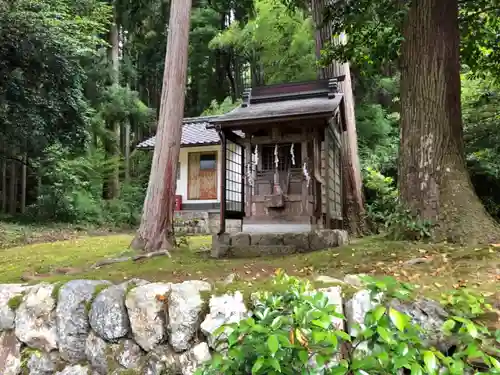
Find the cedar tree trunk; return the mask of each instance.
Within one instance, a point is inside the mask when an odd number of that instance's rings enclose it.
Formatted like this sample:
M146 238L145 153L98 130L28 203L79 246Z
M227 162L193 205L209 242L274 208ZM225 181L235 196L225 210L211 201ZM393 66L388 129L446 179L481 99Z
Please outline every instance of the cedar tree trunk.
M182 122L184 109L186 82L187 75L189 31L192 0L171 0L171 7L167 45L159 119L154 151L151 173L140 226L135 238L131 245L134 249L140 249L147 252L169 249L175 246L173 227L174 199L176 188L176 177L180 148Z
M345 63L334 61L330 65L320 69L318 78L325 79L345 75L345 80L339 84L339 90L344 94L343 107L342 109L347 130L343 133L342 140L341 169L342 167L344 225L351 235L356 236L361 236L366 233L366 217L364 205L364 199L360 164L358 152L357 137L355 115L355 107L349 63ZM326 4L325 0L313 0L311 5L314 22L317 28L316 33L316 54L318 58L321 56L321 49L325 47L332 39L333 35L329 25L323 23L323 14ZM341 42L335 40L336 43Z
M422 219L432 220L436 225L433 234L436 240L445 240L464 243L485 243L499 238L500 230L486 211L475 193L466 168L464 149L460 93L461 89L459 51L458 0L413 0L404 28L404 41L402 49L401 96L401 135L399 169L400 198L403 203Z
M120 192L119 163L118 159L120 158L120 144L119 140L120 136L120 124L115 121L106 122L107 134L105 135L104 146L106 154L108 159L115 159L112 169L109 171L103 187L103 195L104 199L110 200L118 197ZM111 71L111 85L119 85L119 47L119 35L117 22L116 21L116 16L110 29L108 37L110 46L108 49L107 54L108 61Z

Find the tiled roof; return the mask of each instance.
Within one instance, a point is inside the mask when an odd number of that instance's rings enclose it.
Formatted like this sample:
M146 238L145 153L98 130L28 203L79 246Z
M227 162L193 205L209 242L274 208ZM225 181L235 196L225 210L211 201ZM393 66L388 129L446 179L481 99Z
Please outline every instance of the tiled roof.
M245 107L241 106L228 113L218 117L214 122L217 123L222 123L236 121L251 121L261 119L275 118L296 116L333 113L338 107L342 99L342 94L336 94L333 98L323 97L267 102L251 104Z
M217 117L218 116L206 116L208 117L189 118L183 119L181 146L206 145L220 144L220 138L215 129L207 129L206 126L210 124L208 121ZM154 148L156 136L154 136L137 145L137 149L147 149ZM242 136L242 132L236 132L241 136Z

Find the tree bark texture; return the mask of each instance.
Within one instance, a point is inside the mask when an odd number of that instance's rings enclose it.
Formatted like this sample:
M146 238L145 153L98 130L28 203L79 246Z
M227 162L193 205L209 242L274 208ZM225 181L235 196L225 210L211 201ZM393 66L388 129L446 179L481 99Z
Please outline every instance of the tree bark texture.
M119 197L120 192L119 160L120 156L120 124L116 122L112 121L106 124L107 131L106 138L104 142L105 151L108 159L117 159L112 169L110 170L103 187L103 198L109 200ZM119 43L119 33L116 17L110 29L108 38L110 46L108 49L107 54L108 62L111 70L110 77L111 85L119 85L119 52L120 48Z
M360 236L366 233L367 230L361 172L358 150L355 114L355 104L349 63L345 63L334 61L328 66L322 67L318 72L318 78L325 79L345 75L345 80L339 84L340 91L344 96L343 105L342 109L347 130L343 133L342 142L341 164L343 179L343 198L344 224L346 229L354 236ZM317 27L316 34L316 54L319 59L322 50L329 41L340 42L333 39L331 28L327 24L323 24L323 12L328 0L312 0L312 6L313 20Z
M17 195L17 175L16 171L17 167L17 162L13 160L11 160L9 164L10 164L10 168L9 189L9 214L14 216L17 212L17 202L18 204Z
M499 239L500 230L488 214L475 193L467 171L464 153L463 132L460 93L461 89L460 74L459 49L458 0L421 0L413 2L404 27L404 42L402 48L401 93L401 132L399 170L400 198L402 202L421 218L433 221L436 225L433 233L436 240L444 240L463 243L484 243Z
M147 193L144 205L141 223L135 238L131 245L134 249L139 249L148 252L172 248L175 244L173 228L174 198L176 190L176 177L180 148L182 122L184 111L188 58L188 50L191 6L192 0L172 0L169 24L171 26L168 35L159 119L152 165Z

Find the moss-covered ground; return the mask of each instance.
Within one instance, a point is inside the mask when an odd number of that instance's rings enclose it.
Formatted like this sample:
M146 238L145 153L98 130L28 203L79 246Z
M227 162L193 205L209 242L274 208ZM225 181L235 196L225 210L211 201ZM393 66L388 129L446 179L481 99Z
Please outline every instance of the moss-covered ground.
M210 236L190 237L188 246L172 251L172 257L157 257L136 262L130 261L104 266L98 269L90 269L91 264L103 259L125 256L131 253L128 247L132 239L130 234L101 236L84 236L62 241L34 243L0 250L0 283L17 282L24 280L53 282L79 278L104 279L117 282L132 278L141 278L151 281L181 281L189 279L201 279L213 282L221 286L228 275L234 274L236 281L225 288L251 290L265 287L277 268L283 268L287 273L313 279L320 274L340 278L345 274L362 273L377 275L388 275L419 285L422 292L429 295L435 295L442 291L463 285L493 296L500 292L500 248L494 245L475 248L463 248L445 244L427 244L407 242L392 242L375 236L353 241L350 245L328 250L282 257L265 257L249 259L210 259L209 254Z

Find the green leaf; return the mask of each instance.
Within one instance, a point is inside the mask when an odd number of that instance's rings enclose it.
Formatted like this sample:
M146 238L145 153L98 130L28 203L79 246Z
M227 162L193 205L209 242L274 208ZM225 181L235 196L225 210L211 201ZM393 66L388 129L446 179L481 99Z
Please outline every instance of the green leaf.
M254 364L252 368L252 374L258 374L259 370L263 367L265 360L265 358L260 356Z
M392 322L397 328L399 330L403 332L408 322L408 317L400 312L392 308L390 308L389 312L389 316Z
M271 358L267 360L268 364L278 372L281 372L281 367L279 361L275 358Z
M456 324L456 323L457 322L452 319L448 319L443 325L443 329L445 332L449 332L452 331Z
M467 322L466 325L467 330L471 336L471 337L476 338L478 337L478 331L476 325L472 322Z
M500 370L500 361L491 356L489 356L489 359L491 363L494 368Z
M351 340L351 336L344 331L337 330L339 331L336 331L336 335L342 340L350 342Z
M318 320L313 320L311 323L316 326L320 327L324 329L328 329L330 327L331 323L330 321Z
M437 370L437 359L434 353L430 351L425 351L423 355L424 362L426 367L427 371L432 374Z
M298 356L301 362L301 363L306 364L308 361L309 357L307 351L303 350L302 350L298 352Z
M378 322L384 314L386 311L386 307L381 305L378 305L373 311L373 316L375 320L375 322Z
M389 332L386 328L382 326L378 326L377 328L377 332L384 342L391 343L393 340Z
M422 375L422 370L420 366L420 365L416 364L416 363L411 366L411 375Z
M277 335L272 335L268 337L267 344L269 349L273 356L278 350L279 348L279 342L277 337L275 336Z

